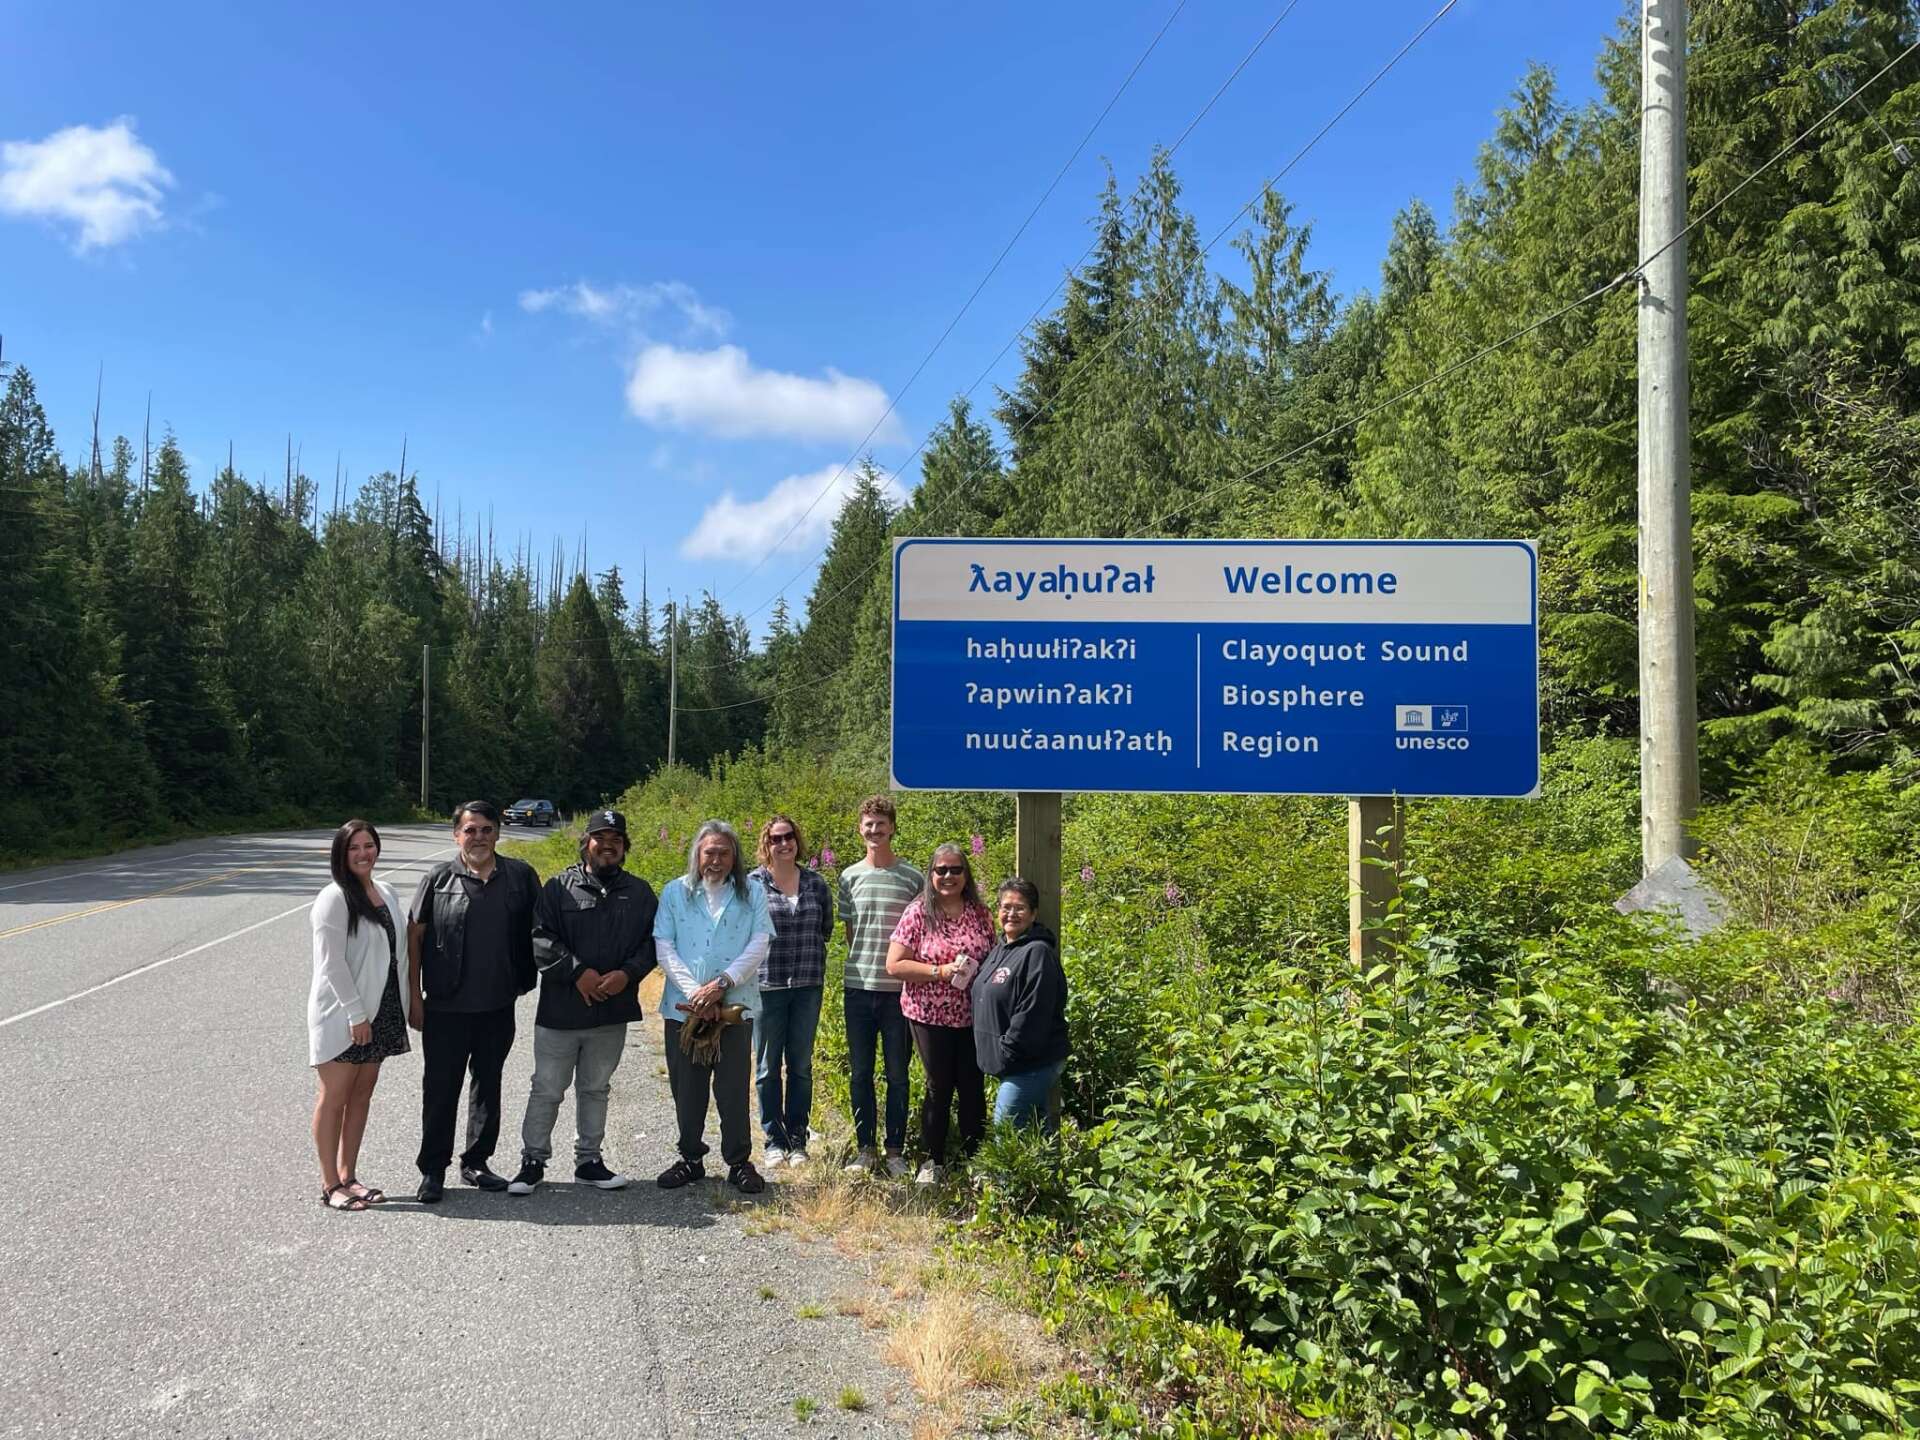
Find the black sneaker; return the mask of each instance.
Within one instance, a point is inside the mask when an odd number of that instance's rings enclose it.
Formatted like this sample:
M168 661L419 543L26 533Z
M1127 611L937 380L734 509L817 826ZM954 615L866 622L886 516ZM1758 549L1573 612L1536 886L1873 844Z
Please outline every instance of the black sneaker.
M765 1180L749 1161L744 1161L730 1168L727 1181L736 1189L747 1194L758 1194L765 1190Z
M467 1184L485 1191L497 1192L507 1190L508 1181L491 1170L483 1164L478 1166L465 1165L461 1166L461 1179Z
M704 1177L704 1168L702 1164L680 1159L658 1176L657 1181L659 1188L670 1190L681 1188Z
M576 1165L574 1174L576 1180L603 1190L614 1190L623 1188L630 1184L630 1177L609 1170L602 1161L598 1159Z
M444 1199L444 1176L440 1174L423 1175L416 1194L417 1201L422 1204L438 1204Z
M544 1162L525 1160L514 1178L506 1184L508 1193L518 1196L530 1195L544 1179Z

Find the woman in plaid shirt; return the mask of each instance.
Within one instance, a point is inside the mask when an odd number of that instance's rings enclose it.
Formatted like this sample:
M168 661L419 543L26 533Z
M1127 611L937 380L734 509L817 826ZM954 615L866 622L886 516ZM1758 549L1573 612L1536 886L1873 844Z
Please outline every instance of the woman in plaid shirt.
M790 816L775 814L761 828L758 849L759 866L751 876L764 887L774 933L760 977L761 1013L755 1027L756 1077L765 1146L766 1167L805 1165L813 1085L812 1058L822 1005L827 943L835 917L832 893L817 871L798 863L805 846L796 822Z

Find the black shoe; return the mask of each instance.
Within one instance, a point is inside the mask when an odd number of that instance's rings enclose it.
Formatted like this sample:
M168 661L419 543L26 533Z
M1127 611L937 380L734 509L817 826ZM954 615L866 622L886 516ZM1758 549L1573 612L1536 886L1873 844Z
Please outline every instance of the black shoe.
M519 1196L530 1195L544 1178L544 1162L526 1160L515 1176L506 1186L508 1193Z
M747 1194L758 1194L765 1190L765 1180L748 1160L731 1167L728 1176L728 1182L736 1189Z
M704 1177L704 1168L702 1164L681 1159L659 1175L657 1182L659 1188L670 1190L681 1188Z
M461 1166L461 1179L467 1184L485 1191L497 1192L507 1190L508 1181L491 1170L483 1164L478 1166L465 1165Z
M423 1175L416 1194L417 1201L422 1204L438 1204L444 1199L444 1176L437 1174Z
M576 1180L603 1190L613 1190L623 1188L631 1183L630 1177L609 1170L602 1161L597 1159L577 1165L574 1174Z

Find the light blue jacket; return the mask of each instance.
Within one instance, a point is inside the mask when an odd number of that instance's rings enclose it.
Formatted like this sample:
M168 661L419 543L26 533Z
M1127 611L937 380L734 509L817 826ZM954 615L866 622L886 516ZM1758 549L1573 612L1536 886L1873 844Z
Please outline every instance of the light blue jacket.
M749 1018L760 1013L758 975L773 933L765 893L759 883L749 878L744 901L730 884L723 888L725 904L717 918L710 914L701 886L689 884L684 876L664 885L653 927L660 967L667 977L660 1008L664 1019L683 1021L688 1017L675 1007L686 1002L689 993L726 971L732 980L726 1002L742 1004Z

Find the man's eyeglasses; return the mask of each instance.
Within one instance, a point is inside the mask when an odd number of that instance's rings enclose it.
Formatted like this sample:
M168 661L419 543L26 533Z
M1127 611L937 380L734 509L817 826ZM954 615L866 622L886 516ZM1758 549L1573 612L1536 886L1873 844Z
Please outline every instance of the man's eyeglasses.
M783 845L796 843L797 837L794 832L784 832L779 834L770 833L765 836L766 842L770 845Z
M937 865L932 867L932 874L937 877L946 877L963 876L967 873L964 865Z

